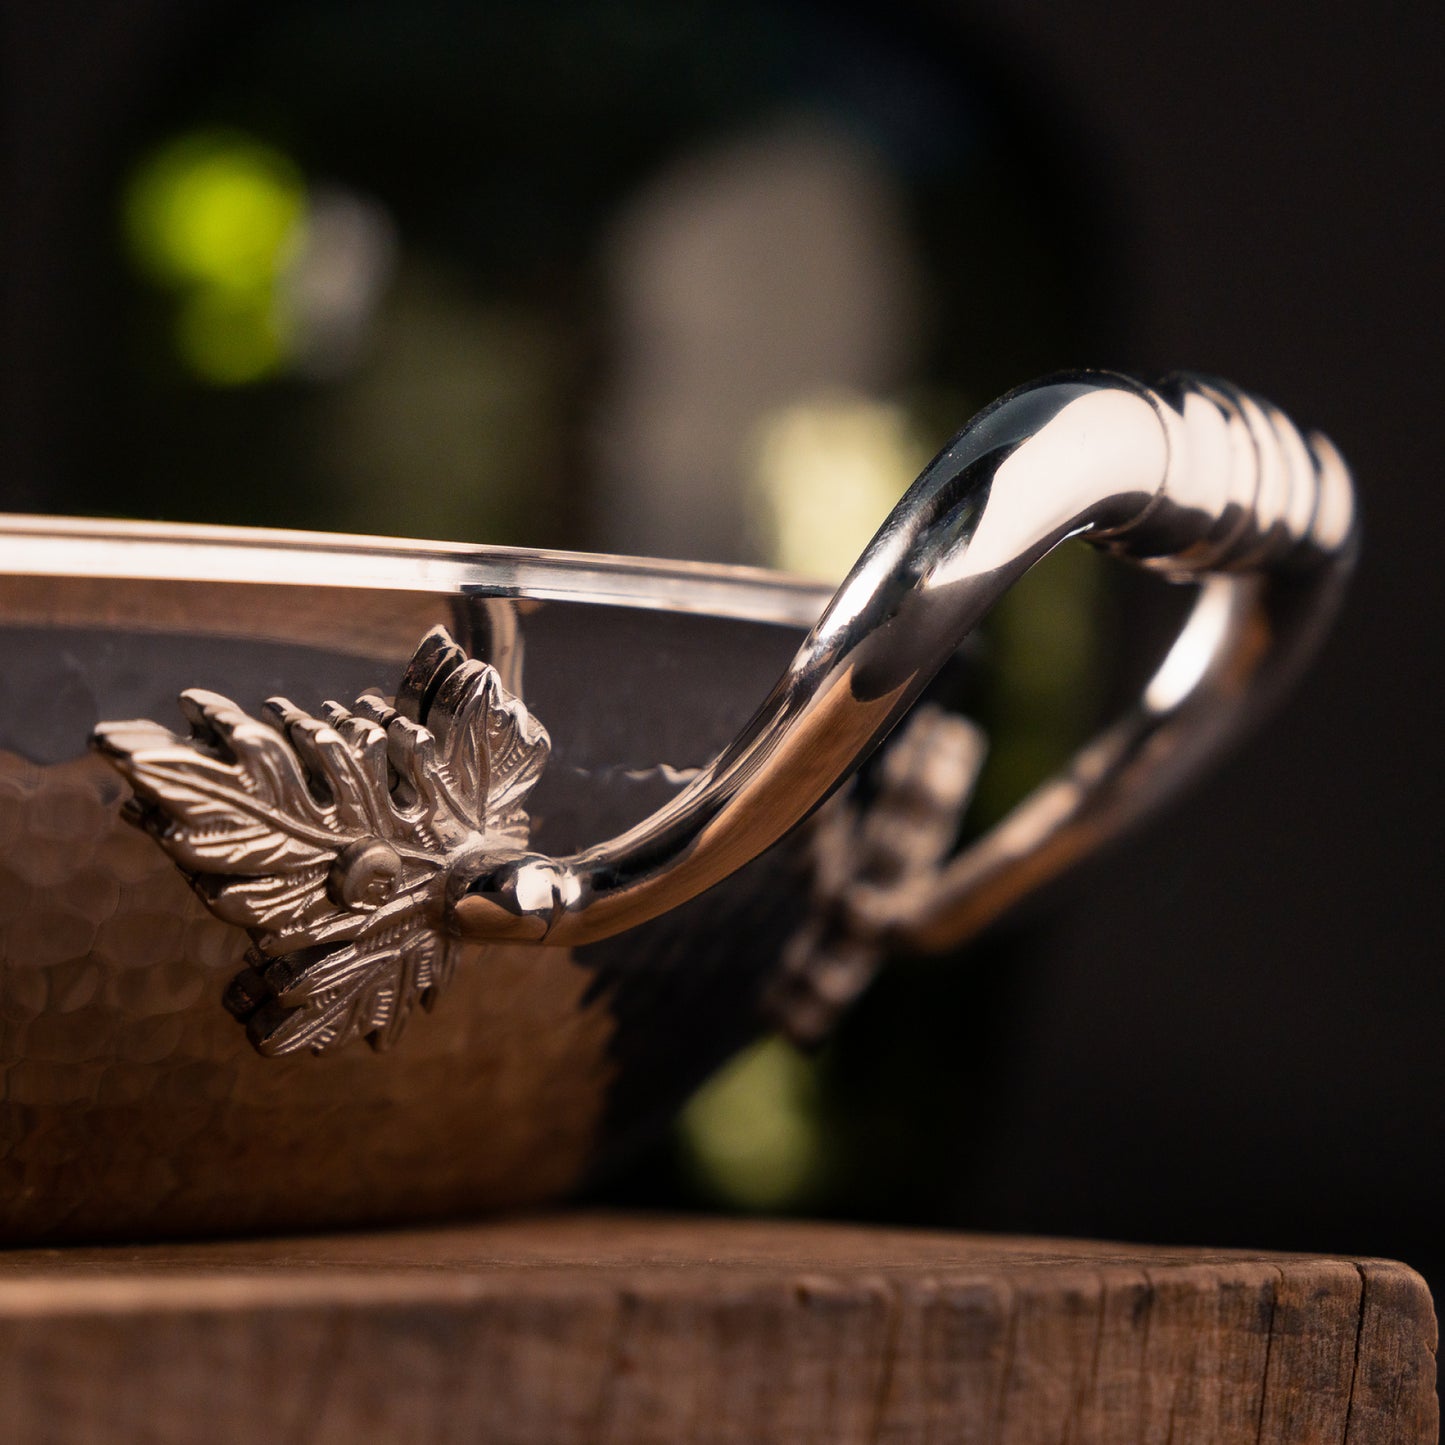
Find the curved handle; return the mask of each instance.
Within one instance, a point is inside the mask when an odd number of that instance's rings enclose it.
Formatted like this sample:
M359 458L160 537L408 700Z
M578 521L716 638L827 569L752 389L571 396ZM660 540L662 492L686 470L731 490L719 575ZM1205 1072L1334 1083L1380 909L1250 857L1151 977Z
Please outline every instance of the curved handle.
M1023 571L1068 537L1078 536L1174 578L1206 581L1193 615L1137 707L937 878L900 900L890 933L920 947L947 947L1168 793L1220 746L1274 689L1255 683L1262 671L1281 681L1306 656L1330 612L1353 552L1354 506L1348 470L1325 438L1304 438L1278 410L1224 383L1180 376L1152 388L1115 373L1082 373L1053 378L1016 390L980 414L933 461L893 510L749 725L676 799L634 829L562 860L530 854L453 881L448 902L452 926L465 937L584 944L644 922L695 896L762 852L808 814L887 735L974 626Z

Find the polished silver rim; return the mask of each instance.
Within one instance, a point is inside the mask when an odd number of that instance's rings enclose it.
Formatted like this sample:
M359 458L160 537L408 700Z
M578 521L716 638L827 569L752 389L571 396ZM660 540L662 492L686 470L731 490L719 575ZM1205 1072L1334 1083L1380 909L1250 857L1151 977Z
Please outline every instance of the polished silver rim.
M0 575L71 576L122 580L215 582L311 586L556 600L612 605L810 627L832 596L829 586L759 568L655 559L284 530L13 515L0 519Z

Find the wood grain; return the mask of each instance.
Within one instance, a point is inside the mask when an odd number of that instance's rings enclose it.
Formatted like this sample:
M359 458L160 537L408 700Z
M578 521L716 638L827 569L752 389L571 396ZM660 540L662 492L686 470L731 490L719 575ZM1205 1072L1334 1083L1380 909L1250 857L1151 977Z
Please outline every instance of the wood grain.
M753 1442L909 1442L1115 1443L1426 1442L1437 1439L1434 1312L1423 1280L1391 1261L1121 1246L808 1225L567 1214L429 1231L169 1246L16 1251L0 1255L0 1436L12 1442L359 1441L617 1442L621 1445Z

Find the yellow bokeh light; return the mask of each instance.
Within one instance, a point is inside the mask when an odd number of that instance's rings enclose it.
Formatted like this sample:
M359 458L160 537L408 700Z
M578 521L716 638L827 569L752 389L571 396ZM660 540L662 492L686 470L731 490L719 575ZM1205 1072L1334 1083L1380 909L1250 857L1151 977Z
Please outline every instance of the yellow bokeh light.
M835 582L851 567L892 507L930 458L904 407L867 397L831 395L790 404L765 416L754 434L751 499L768 563L808 576Z

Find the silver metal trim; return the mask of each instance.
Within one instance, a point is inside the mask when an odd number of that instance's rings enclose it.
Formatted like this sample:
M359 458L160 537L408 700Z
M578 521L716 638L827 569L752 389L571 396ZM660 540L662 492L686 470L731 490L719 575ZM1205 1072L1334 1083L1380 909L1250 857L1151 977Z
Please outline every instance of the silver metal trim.
M10 575L321 586L597 603L808 627L815 622L830 596L827 585L759 568L656 559L268 529L62 518L14 514L0 517L0 575Z
M450 875L524 852L531 828L526 804L549 756L550 737L487 663L469 659L440 626L421 639L392 704L366 693L350 708L327 702L318 718L280 697L268 700L257 719L219 694L193 689L179 699L191 733L181 737L149 719L100 724L91 743L132 786L126 816L156 839L214 915L247 930L253 945L225 1000L262 1054L325 1053L363 1037L379 1050L397 1041L417 1003L430 1009L454 972L456 941L447 926L446 899Z

